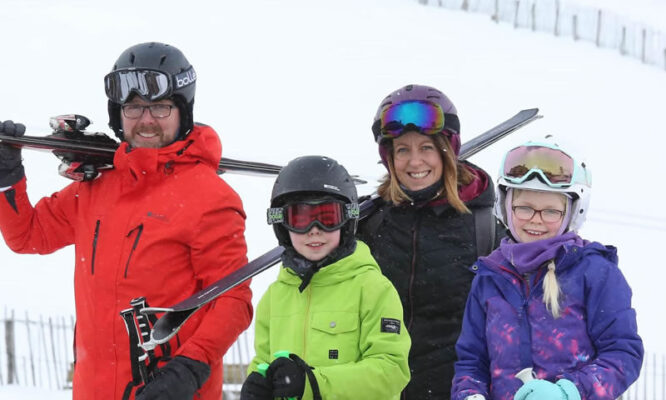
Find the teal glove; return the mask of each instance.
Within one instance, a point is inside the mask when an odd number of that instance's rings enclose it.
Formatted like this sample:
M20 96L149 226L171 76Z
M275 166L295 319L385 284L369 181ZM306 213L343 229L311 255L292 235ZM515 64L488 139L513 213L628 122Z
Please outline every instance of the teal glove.
M581 400L580 394L575 385L572 381L565 379L561 379L554 383L540 379L533 379L522 386L516 393L513 400Z

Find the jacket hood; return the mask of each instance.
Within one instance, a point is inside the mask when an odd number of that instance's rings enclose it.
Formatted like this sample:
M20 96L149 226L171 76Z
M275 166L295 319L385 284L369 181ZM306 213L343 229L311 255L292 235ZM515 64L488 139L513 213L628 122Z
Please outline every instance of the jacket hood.
M199 162L217 170L222 152L221 142L217 134L211 127L197 124L186 139L177 141L167 146L160 148L130 148L127 142L122 142L114 156L114 166L118 169L131 169L136 176L150 172L163 171L168 174L170 169L176 167L180 164Z
M365 271L375 270L380 271L379 267L375 260L371 255L369 247L364 243L357 240L356 249L354 253L322 268L314 274L309 284L312 286L326 286L336 284L351 278ZM286 284L298 287L302 282L300 277L290 269L283 266L280 271L278 276L278 280Z

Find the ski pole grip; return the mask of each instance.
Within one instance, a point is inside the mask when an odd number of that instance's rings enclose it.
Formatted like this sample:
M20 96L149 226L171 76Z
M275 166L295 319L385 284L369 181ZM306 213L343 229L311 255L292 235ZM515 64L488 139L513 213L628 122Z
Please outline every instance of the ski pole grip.
M519 379L523 382L523 384L527 383L535 378L534 374L533 369L532 367L527 367L517 373L516 373L515 377Z
M286 357L284 358L289 358L290 352L286 350L279 350L281 351L277 351L273 354L275 358Z
M286 350L279 350L281 351L277 351L272 355L276 358L284 357L285 358L289 358L290 352ZM296 397L288 397L290 398L285 398L288 400L297 400Z
M257 372L263 376L264 378L266 377L266 373L269 366L269 364L267 363L259 363L257 367Z

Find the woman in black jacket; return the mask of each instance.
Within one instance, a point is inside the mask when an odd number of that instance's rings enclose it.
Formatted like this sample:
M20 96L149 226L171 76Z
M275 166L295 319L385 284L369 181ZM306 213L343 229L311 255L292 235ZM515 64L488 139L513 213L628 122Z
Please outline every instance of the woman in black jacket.
M454 373L455 345L460 331L465 304L473 275L470 267L479 256L489 253L494 244L495 219L491 212L494 200L494 185L486 172L470 163L459 161L457 157L460 148L459 123L455 106L443 93L431 86L409 85L392 93L381 102L371 129L379 146L379 154L389 173L378 187L377 210L360 224L358 236L370 247L383 272L394 284L402 300L405 324L413 340L409 358L411 381L403 392L402 400L450 399L451 381Z

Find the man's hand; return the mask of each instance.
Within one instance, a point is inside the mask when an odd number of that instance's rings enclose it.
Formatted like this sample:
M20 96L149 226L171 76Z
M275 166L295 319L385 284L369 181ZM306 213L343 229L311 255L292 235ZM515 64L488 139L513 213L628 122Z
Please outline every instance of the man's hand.
M13 185L20 181L25 175L22 163L21 149L7 144L0 143L0 187L8 187ZM25 131L25 125L8 120L0 123L0 134L10 136L19 137L24 135Z
M136 400L191 400L194 396L195 392L201 387L208 378L210 374L210 367L205 363L182 356L177 356L157 371L153 379L144 387L137 391Z

